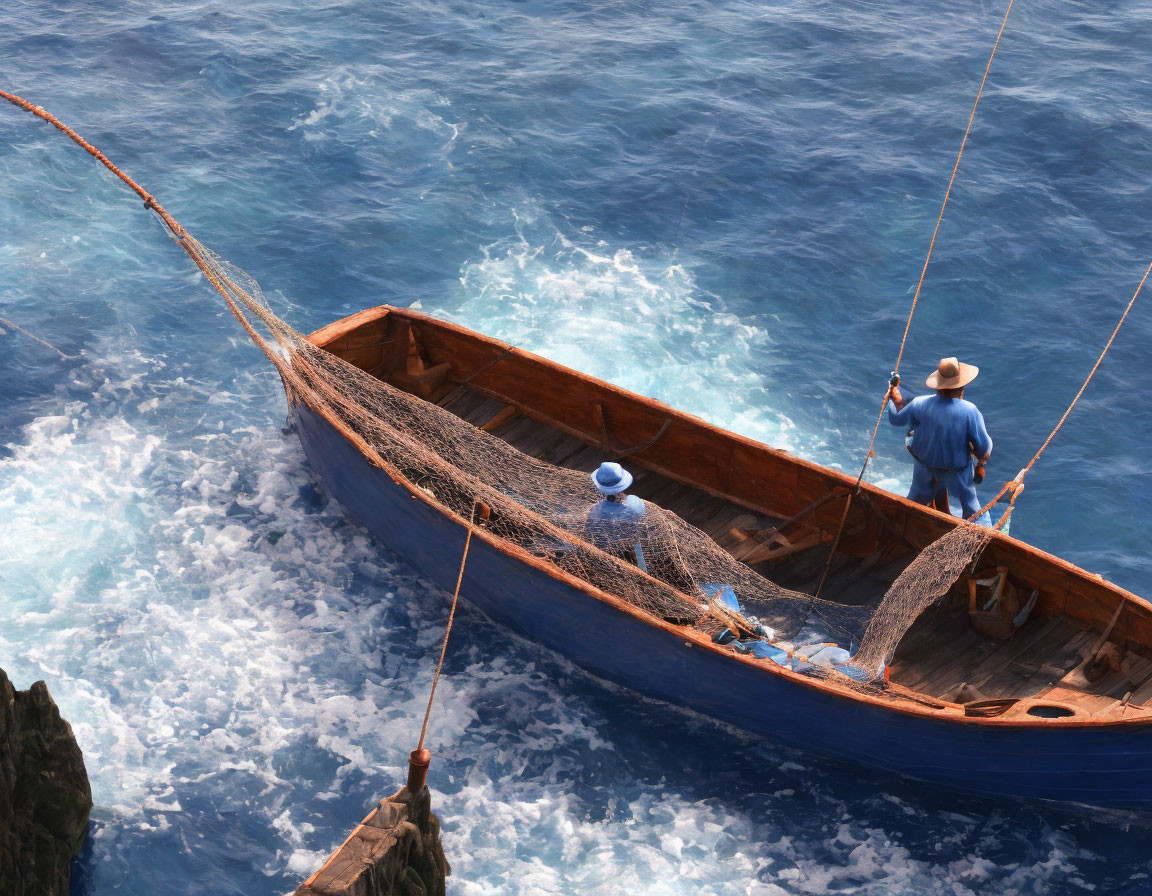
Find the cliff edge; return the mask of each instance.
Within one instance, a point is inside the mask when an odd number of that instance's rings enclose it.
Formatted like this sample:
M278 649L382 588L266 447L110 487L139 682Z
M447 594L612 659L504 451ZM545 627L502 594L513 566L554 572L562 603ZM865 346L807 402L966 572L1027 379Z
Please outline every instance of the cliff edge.
M68 896L71 859L83 841L93 800L81 752L69 724L63 720L43 681L36 682L26 691L16 691L5 673L0 669L0 893L10 896Z

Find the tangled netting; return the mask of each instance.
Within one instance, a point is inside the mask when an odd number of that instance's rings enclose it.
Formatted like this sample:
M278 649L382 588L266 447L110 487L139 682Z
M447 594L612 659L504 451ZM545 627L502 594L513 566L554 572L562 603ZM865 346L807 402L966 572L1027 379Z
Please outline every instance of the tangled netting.
M782 665L804 662L806 671L860 686L877 678L899 639L923 609L944 594L984 544L988 530L962 525L932 545L905 570L878 606L845 606L778 586L733 557L708 536L673 513L648 502L642 517L625 522L589 523L589 509L601 499L588 474L558 467L524 454L500 438L467 423L449 411L387 384L315 345L271 313L256 281L185 234L179 241L221 293L246 330L276 366L293 397L343 426L366 457L396 478L407 480L466 520L481 501L490 512L481 524L495 535L591 585L666 621L693 627L734 644L734 649L774 659ZM820 665L806 662L820 648L837 644L839 663ZM637 564L638 544L646 571Z

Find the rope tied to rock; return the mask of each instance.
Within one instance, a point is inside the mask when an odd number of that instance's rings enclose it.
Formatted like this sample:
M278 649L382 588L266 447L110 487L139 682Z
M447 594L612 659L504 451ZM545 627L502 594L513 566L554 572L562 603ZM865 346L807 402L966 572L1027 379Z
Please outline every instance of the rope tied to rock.
M477 498L472 505L471 514L467 524L467 533L441 649L427 703L417 747L409 755L409 774L407 786L410 793L415 794L421 791L424 785L432 753L423 747L427 732L434 699L440 678L453 625L473 533L476 527L476 516L478 510L482 521L489 519L491 511L487 504Z

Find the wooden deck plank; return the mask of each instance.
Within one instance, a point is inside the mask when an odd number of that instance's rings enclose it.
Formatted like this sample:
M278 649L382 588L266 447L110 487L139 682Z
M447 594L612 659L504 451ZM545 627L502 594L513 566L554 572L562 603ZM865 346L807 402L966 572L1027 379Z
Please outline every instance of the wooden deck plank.
M559 429L551 428L549 433L541 436L537 443L533 446L533 450L525 452L539 460L558 466L550 459L560 453L571 454L580 449L584 444L577 439Z
M465 386L458 386L449 391L437 404L457 416L462 417L490 399L483 395Z
M839 603L852 606L878 606L892 584L912 560L907 555L884 559L876 557L855 559L840 566L829 576L827 597Z
M1142 706L1148 703L1152 696L1152 679L1149 679L1139 686L1134 692L1130 702L1138 706Z
M1016 693L1005 696L1037 696L1055 685L1080 663L1079 648L1093 639L1094 635L1061 618L1055 633L1045 638L1029 658L1035 670L1021 682Z
M1041 641L1058 627L1058 619L1035 618L1030 620L1010 638L1005 641L983 661L972 669L968 683L988 694L990 699L997 695L1006 687L1010 690L1021 681L1020 676L1011 671L1012 664L1027 658Z
M939 654L940 644L949 644L971 627L965 610L948 602L928 608L906 633L896 649L891 671L894 676L900 671L910 675L927 657Z
M609 459L609 455L602 448L586 445L562 462L563 467L589 473L597 469L602 462Z
M973 663L972 653L984 640L984 636L968 624L949 642L937 642L934 649L918 664L901 679L900 683L909 688L926 694L930 693L930 685L941 678L941 673L954 670L962 663Z
M985 635L971 627L968 632L962 636L955 649L947 652L950 656L950 661L939 663L930 675L922 678L917 689L925 694L939 698L954 691L966 682L973 667L977 665L995 651L997 645Z
M565 459L571 457L588 446L584 441L561 430L556 430L559 435L554 444L550 445L540 459L559 467L566 467Z
M535 453L530 449L534 443L547 436L552 427L519 413L507 416L508 412L516 410L509 405L480 427L497 436L522 452L531 456Z

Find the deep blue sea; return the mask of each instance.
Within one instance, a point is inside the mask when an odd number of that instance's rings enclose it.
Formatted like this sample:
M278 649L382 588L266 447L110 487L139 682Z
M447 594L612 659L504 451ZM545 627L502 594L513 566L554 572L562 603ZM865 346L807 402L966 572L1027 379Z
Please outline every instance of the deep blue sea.
M821 463L859 469L971 104L1006 1L739 0L349 0L321 3L280 0L9 0L0 11L0 85L56 112L141 182L198 238L258 278L278 314L306 332L361 308L393 302L461 322ZM20 688L45 679L88 758L96 804L89 843L76 865L74 894L281 894L291 892L377 799L399 787L419 726L449 599L345 519L304 464L277 377L185 257L127 189L53 129L8 105L0 110L0 314L78 358L68 361L6 326L0 337L0 664ZM778 746L606 685L463 607L433 717L431 779L457 894L1152 894L1152 824L1145 818L960 795ZM981 405L996 444L989 479L1010 479L1044 439L1086 374L1152 255L1152 1L1017 0L972 131L910 335L903 371L914 385L948 354L982 367L967 395ZM1150 596L1152 293L1136 309L1078 409L1033 473L1014 517L1012 534ZM901 492L911 476L900 433L885 424L871 478Z

